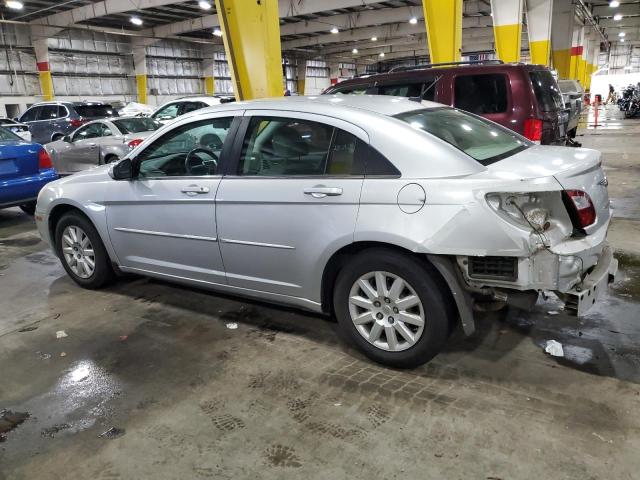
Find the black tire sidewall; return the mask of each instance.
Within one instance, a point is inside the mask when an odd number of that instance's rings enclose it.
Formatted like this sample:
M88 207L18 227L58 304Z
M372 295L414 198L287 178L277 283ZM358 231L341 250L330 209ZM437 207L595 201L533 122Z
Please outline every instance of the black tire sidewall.
M79 285L85 288L94 289L99 288L107 284L113 278L113 271L111 267L110 260L102 241L97 231L90 221L81 214L72 212L64 215L58 222L55 229L56 253L68 275ZM82 229L86 233L90 240L93 247L95 259L95 267L92 276L86 279L77 276L71 269L67 263L62 252L62 234L67 226L76 226Z
M334 309L342 332L352 340L370 359L388 366L399 368L412 368L427 362L440 352L448 339L450 322L446 293L442 284L436 280L438 273L423 260L409 255L385 249L370 249L360 253L349 262L339 273L334 289ZM352 321L349 311L349 293L355 281L363 275L373 271L385 271L399 276L409 283L421 300L425 314L425 325L421 338L411 348L398 352L390 352L377 348L360 335Z

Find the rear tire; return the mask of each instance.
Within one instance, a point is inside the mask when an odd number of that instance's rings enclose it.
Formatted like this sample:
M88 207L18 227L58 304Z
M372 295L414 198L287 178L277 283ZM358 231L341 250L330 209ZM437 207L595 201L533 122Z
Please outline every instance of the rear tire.
M25 213L31 216L33 216L35 213L36 206L36 202L30 202L19 206L21 207L19 208Z
M51 138L52 138L52 142L58 141L64 137L64 135L59 133L55 133L57 134L53 134Z
M341 330L372 360L388 366L400 368L412 368L426 363L441 351L447 340L451 321L451 310L447 307L448 292L438 279L437 272L426 263L410 256L390 249L376 248L358 253L339 273L334 290L334 308Z
M119 160L119 157L115 155L107 155L109 156L105 157L104 163L107 164L111 164L109 163L115 162Z
M103 243L96 229L87 218L77 212L71 212L62 216L55 228L56 252L69 276L79 285L88 289L98 289L108 284L113 279L114 275L110 260Z

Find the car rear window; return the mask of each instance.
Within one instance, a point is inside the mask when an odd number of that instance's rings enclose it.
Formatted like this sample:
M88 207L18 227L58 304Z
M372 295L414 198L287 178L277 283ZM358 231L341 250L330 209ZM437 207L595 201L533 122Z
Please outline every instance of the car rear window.
M22 139L18 136L4 128L5 127L0 127L0 141L4 142L7 141L22 141Z
M506 79L505 74L478 74L476 75L460 75L455 78L455 87L454 106L463 110L480 115L506 112L508 103Z
M415 110L396 115L396 117L417 129L429 133L454 146L484 165L490 164L515 154L527 148L531 145L528 141L514 132L475 115L472 115L457 109L444 107L440 108Z
M118 128L121 132L125 134L152 131L156 130L163 125L158 122L150 118L130 118L126 119L113 120L113 122Z
M107 117L118 116L118 112L113 109L111 105L105 104L99 105L75 105L74 107L76 111L80 116L85 117Z
M536 71L530 71L529 74L533 87L536 98L542 111L556 111L564 108L562 97L557 83L549 70L538 70Z

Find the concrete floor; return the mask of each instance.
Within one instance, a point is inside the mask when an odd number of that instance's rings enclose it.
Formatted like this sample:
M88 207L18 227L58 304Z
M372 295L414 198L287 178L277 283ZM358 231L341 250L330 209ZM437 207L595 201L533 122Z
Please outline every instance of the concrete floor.
M138 278L128 278L101 292L78 289L37 236L32 220L16 209L0 211L0 407L31 415L0 443L0 479L67 478L115 479L372 478L520 479L542 478L567 479L636 479L640 470L640 204L640 120L620 120L612 108L599 128L584 129L583 144L603 151L616 216L609 236L621 262L621 275L607 296L587 317L579 320L565 316L555 301L538 305L532 314L482 314L480 335L470 340L454 334L446 351L424 367L411 371L394 371L370 363L338 337L336 324L326 318ZM547 356L541 347L549 338L563 342L566 356L560 359ZM69 336L56 340L57 330L64 330ZM238 329L226 328L229 322L237 322Z

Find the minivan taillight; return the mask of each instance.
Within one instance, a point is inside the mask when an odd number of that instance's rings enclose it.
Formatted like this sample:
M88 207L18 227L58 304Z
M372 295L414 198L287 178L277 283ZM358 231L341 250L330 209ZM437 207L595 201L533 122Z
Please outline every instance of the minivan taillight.
M79 119L77 119L73 118L75 119L70 119L70 123L72 127L77 128L83 125L83 121Z
M543 121L539 119L526 119L524 123L524 136L528 139L532 141L541 141L542 137Z
M566 193L575 209L575 218L578 222L581 228L585 228L593 224L596 219L596 210L590 197L586 192L579 190L566 190Z
M143 139L134 139L128 142L128 144L129 150L133 150L136 147L141 143L142 143Z
M53 168L52 162L51 158L45 149L41 149L38 154L39 168L39 170L41 170Z

